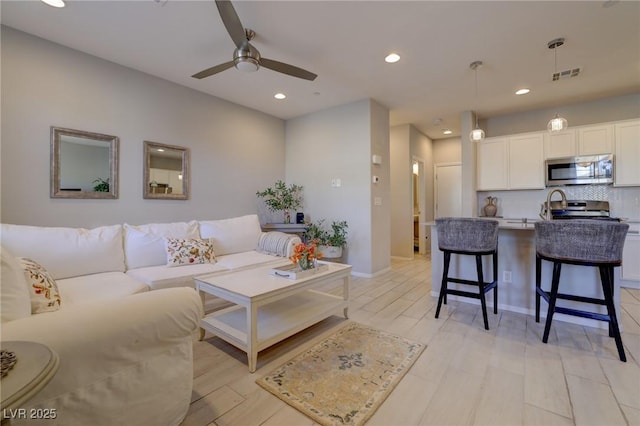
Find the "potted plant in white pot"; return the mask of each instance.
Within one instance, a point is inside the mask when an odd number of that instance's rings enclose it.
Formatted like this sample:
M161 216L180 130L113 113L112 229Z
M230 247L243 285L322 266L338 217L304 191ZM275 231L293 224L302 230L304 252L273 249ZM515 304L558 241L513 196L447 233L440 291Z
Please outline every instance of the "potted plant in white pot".
M291 215L290 210L294 210L302 206L302 193L303 187L298 185L292 184L288 186L283 181L279 180L275 182L274 186L268 188L263 191L257 191L256 194L258 197L263 198L265 203L269 210L273 212L280 211L284 211L284 223L291 223Z
M342 257L343 247L346 245L348 232L347 231L348 225L346 221L333 221L329 227L325 226L325 220L322 219L316 222L311 222L307 225L307 229L303 235L306 242L315 241L318 245L318 249L322 254L323 258L338 258Z

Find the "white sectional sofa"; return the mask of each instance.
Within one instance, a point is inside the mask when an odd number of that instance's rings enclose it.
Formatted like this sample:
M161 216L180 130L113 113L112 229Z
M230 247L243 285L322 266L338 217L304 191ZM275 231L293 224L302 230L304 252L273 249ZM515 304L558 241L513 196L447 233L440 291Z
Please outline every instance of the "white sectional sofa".
M3 341L23 340L44 343L58 354L60 361L58 372L48 385L21 408L56 408L57 418L47 424L74 425L148 425L178 425L184 417L190 404L193 372L192 341L202 315L202 303L194 288L193 277L211 273L228 274L241 269L282 262L300 239L293 235L261 232L257 214L228 219L139 225L112 225L93 229L57 228L2 224L0 230L2 266L1 287L1 337ZM34 287L23 270L23 257L39 263L58 288L60 303L46 308L44 313L34 313ZM209 241L215 254L215 260L182 266L168 266L166 237L187 241Z

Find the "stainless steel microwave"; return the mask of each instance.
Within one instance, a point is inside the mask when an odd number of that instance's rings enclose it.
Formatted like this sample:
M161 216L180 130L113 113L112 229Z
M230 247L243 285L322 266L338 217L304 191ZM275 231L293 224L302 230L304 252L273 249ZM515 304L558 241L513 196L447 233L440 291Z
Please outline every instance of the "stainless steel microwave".
M613 154L603 154L599 155L580 156L551 159L546 160L545 164L546 174L545 180L546 186L576 185L599 184L612 184L614 173L614 161Z

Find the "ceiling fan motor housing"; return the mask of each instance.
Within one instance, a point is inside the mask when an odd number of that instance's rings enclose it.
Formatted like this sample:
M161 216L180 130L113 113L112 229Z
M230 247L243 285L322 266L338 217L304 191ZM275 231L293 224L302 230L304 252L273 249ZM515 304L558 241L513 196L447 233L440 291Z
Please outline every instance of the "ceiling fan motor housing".
M259 51L252 46L247 40L238 48L234 49L234 60L235 68L241 71L248 72L254 72L258 70L260 66L260 55Z

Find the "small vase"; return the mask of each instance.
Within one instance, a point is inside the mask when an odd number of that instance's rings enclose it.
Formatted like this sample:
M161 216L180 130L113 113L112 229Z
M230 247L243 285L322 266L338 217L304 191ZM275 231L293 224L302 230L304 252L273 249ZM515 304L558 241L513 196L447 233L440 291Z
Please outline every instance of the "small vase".
M286 224L290 224L291 222L291 216L289 210L284 210L284 223Z
M310 259L306 256L304 256L298 261L299 265L302 270L307 270L315 268L316 264L315 259Z
M495 203L497 202L497 198L495 197L487 197L486 200L487 200L487 204L483 207L483 210L484 216L490 217L494 217L496 215L497 211L497 207Z

